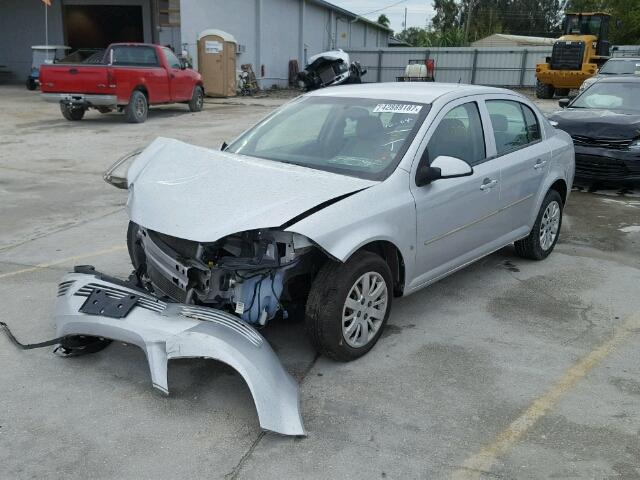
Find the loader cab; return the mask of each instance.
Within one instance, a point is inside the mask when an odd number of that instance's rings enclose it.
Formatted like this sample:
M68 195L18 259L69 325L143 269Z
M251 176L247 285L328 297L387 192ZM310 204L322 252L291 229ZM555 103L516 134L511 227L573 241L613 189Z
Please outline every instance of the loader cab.
M608 39L609 29L610 15L605 13L598 12L594 13L570 13L566 15L563 21L563 35L578 36L591 36L596 37L594 48L596 56L609 56L610 43Z

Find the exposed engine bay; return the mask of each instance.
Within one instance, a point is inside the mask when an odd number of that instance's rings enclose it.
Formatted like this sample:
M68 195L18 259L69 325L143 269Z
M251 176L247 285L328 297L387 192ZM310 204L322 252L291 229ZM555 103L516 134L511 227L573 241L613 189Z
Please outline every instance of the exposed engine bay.
M199 243L162 234L133 224L129 228L128 241L130 253L140 282L149 290L161 298L165 296L176 302L206 306L236 314L246 322L256 325L264 325L278 314L286 318L290 307L304 300L317 262L312 261L321 252L305 237L295 233L269 229L248 231L228 236L211 243Z

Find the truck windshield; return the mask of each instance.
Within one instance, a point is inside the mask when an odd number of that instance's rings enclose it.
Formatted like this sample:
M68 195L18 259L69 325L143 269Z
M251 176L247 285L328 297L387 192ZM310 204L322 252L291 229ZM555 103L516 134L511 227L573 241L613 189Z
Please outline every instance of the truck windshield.
M411 102L371 99L331 97L303 97L286 105L241 136L228 147L227 151L235 153L373 180L383 180L394 170L417 132L429 109L429 105Z

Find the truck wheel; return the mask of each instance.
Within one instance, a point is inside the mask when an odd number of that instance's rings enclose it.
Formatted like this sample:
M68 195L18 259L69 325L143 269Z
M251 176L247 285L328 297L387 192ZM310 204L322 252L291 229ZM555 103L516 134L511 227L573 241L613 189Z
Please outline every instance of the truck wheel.
M566 97L569 95L570 91L570 89L568 88L564 88L560 89L555 89L555 95L559 96L560 97Z
M358 358L367 353L379 339L390 313L393 295L393 288L391 272L386 262L379 256L371 252L361 251L344 263L329 261L321 268L312 284L307 301L305 316L307 331L313 346L322 354L339 361L350 361Z
M536 89L536 94L537 98L544 99L552 99L554 95L555 90L553 86L548 84L545 84L537 80Z
M148 103L145 95L142 91L135 90L131 95L129 102L125 109L125 113L126 121L130 123L143 123L147 119L148 113Z
M69 121L79 121L83 118L85 113L85 109L81 107L75 107L60 103L60 107L63 117Z
M204 102L204 92L201 86L197 85L194 89L192 97L188 104L190 112L198 112L202 111Z
M562 223L563 202L560 194L555 190L549 190L544 199L533 227L529 235L523 239L514 242L516 254L521 257L533 260L543 260L552 252L558 240Z
M26 88L31 91L36 90L37 86L37 85L34 79L30 77L26 80Z

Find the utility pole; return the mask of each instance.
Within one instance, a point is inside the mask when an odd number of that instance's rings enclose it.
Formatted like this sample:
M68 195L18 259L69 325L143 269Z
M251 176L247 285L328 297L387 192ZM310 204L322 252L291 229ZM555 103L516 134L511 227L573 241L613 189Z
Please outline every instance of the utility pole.
M465 43L468 43L468 41L470 26L474 4L474 0L469 0L469 3L465 25L465 29L464 36Z
M404 22L403 26L406 31L407 27L407 7L405 7L404 12Z

